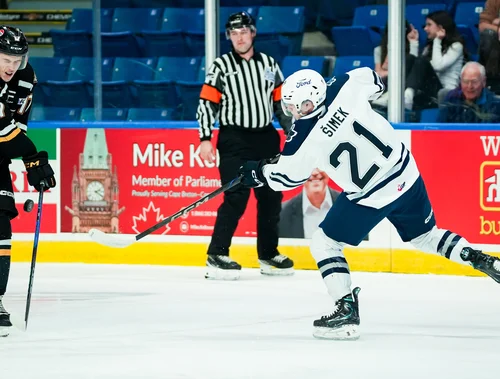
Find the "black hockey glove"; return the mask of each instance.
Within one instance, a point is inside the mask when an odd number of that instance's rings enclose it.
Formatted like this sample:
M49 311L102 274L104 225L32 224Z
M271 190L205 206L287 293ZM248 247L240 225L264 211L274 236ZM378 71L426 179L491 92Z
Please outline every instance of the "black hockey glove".
M268 162L265 160L260 161L248 161L243 164L239 169L238 173L242 178L241 183L244 187L251 188L261 187L265 185L266 181L262 171L263 166Z
M44 185L44 189L52 188L56 186L56 181L54 176L54 172L48 161L48 153L45 151L41 151L36 154L28 157L24 157L23 159L27 172L27 178L30 185L34 187L38 191L40 191L42 181Z

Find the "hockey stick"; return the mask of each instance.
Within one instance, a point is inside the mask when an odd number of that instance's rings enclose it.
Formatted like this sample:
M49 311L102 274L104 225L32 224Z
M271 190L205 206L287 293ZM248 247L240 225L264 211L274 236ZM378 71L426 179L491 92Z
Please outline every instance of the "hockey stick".
M38 203L37 215L35 231L33 248L29 283L28 288L25 315L25 324L24 326L27 331L29 313L30 309L32 291L34 278L36 261L38 245L40 231L42 212L43 199L44 191L44 184L41 182Z
M182 209L146 230L133 237L127 236L121 236L105 233L97 229L93 229L89 230L90 239L98 243L109 247L124 248L143 238L180 217L188 214L192 210L198 207L208 201L214 198L220 194L238 185L241 181L241 177L237 177L216 190L208 194L197 201Z

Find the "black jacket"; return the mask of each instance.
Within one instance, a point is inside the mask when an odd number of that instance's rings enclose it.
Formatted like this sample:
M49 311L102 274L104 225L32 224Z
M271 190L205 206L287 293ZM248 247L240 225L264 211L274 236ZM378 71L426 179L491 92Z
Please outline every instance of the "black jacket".
M303 191L302 191L294 197L283 203L280 215L279 230L279 238L304 238L304 226L302 208L302 203ZM328 187L332 198L333 204L341 192L339 192Z

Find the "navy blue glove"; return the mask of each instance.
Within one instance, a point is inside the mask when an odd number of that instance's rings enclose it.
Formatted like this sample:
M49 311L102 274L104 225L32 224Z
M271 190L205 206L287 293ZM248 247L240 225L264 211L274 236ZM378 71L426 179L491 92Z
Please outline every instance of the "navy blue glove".
M248 161L243 164L240 168L238 172L239 176L241 176L241 185L248 188L252 188L261 187L265 185L266 181L262 171L263 166L267 163L264 159L260 161Z

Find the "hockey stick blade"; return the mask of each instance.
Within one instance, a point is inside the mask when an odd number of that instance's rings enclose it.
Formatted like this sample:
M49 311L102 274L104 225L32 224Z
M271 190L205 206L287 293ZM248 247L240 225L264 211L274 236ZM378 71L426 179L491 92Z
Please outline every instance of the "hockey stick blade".
M187 214L193 209L198 207L222 193L240 184L242 179L241 177L237 177L211 193L210 193L193 203L180 210L176 213L168 217L144 231L133 237L129 236L108 234L96 229L89 230L90 239L98 243L109 247L124 248L143 238L171 222Z
M136 242L136 238L130 236L107 234L100 230L96 229L92 229L88 231L90 237L93 241L105 246L117 248L123 248L127 247Z

